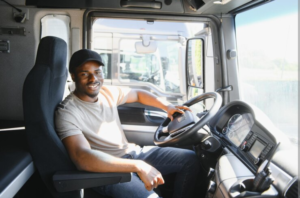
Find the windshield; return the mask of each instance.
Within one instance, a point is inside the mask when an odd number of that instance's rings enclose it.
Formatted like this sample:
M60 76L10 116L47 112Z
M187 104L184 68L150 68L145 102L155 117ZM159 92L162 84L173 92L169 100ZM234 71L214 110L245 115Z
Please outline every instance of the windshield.
M242 100L253 104L259 108L273 121L274 125L287 135L296 146L298 143L298 45L298 14L297 12L298 4L297 0L290 0L288 3L284 0L277 0L238 15L236 17L236 31L241 88L241 92Z
M185 61L185 54L186 40L194 36L198 32L203 29L203 23L197 22L179 22L161 21L149 22L145 20L135 19L118 19L98 18L94 20L92 32L92 49L98 52L103 59L104 63L108 67L104 67L105 79L112 79L112 83L116 83L120 84L125 83L130 85L134 84L147 85L153 85L161 91L166 93L181 94L185 88L182 71Z

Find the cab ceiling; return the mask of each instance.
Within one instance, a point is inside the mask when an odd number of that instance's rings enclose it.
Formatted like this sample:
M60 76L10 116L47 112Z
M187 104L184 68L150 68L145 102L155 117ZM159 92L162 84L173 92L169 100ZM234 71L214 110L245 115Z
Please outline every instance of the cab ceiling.
M271 0L6 0L14 5L35 6L41 8L62 8L97 9L101 9L119 11L131 11L142 12L146 11L149 13L179 14L190 14L194 15L205 14L226 14L249 5L263 2L267 2ZM161 8L157 9L145 8L138 7L132 8L126 8L121 6L121 1L126 2L155 2L161 5ZM202 5L198 9L194 10L190 6L194 4ZM0 5L4 3L1 2Z

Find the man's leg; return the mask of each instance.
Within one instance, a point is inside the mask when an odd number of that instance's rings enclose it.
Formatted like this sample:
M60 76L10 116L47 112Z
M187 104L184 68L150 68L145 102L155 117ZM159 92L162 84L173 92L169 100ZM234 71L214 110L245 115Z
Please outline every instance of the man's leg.
M145 188L144 184L134 172L132 175L131 181L129 182L116 184L99 187L94 188L94 190L101 194L106 196L110 196L114 198L159 198L159 197L153 190L149 191Z
M132 152L133 158L142 160L146 162L154 167L164 175L171 173L177 173L175 183L174 189L174 193L173 198L192 198L193 196L194 188L196 183L197 177L200 167L199 161L194 151L189 150L170 147L154 147L146 146L140 151Z

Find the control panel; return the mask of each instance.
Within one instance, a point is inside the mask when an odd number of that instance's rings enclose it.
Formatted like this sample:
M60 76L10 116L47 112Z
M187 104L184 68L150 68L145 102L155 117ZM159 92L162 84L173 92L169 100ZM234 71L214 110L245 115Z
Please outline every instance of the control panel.
M242 151L244 151L247 155L249 157L252 159L254 164L258 166L259 165L264 161L270 152L273 147L273 145L265 140L264 138L260 137L254 133L252 132L250 132L246 137L240 147Z

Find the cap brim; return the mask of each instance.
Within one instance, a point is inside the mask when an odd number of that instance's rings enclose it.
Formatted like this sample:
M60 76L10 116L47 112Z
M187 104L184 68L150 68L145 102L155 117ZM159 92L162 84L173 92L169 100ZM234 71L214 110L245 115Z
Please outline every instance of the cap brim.
M91 58L84 61L84 62L80 64L80 66L84 64L89 61L93 61L97 62L100 66L105 66L102 62L96 59Z

